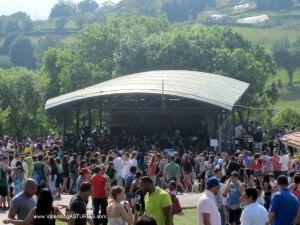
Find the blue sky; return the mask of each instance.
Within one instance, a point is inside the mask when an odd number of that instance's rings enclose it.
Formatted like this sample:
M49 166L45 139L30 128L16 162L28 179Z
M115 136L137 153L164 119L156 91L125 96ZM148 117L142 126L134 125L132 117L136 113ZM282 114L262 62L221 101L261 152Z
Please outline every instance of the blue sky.
M26 12L26 13L30 15L32 19L47 19L48 16L52 7L58 0L0 0L0 15L9 15L15 12L20 11ZM95 0L99 3L103 3L107 0ZM121 0L111 0L114 2L118 2ZM79 2L81 0L72 0L75 2Z

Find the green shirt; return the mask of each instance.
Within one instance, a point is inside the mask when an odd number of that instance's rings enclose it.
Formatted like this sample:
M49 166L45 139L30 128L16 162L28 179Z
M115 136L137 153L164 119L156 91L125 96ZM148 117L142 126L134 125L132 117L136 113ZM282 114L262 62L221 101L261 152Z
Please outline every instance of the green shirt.
M157 186L155 192L149 195L149 193L146 194L144 198L145 200L145 211L151 215L154 216L158 223L158 225L165 225L165 220L166 218L164 214L163 208L167 207L172 205L171 198L169 194L165 191L161 189L158 187Z
M8 184L7 178L7 174L5 169L3 163L0 163L0 187L2 187L7 188Z
M171 162L167 164L165 169L166 177L168 181L173 178L177 178L177 175L180 170L180 169L179 165L174 162Z

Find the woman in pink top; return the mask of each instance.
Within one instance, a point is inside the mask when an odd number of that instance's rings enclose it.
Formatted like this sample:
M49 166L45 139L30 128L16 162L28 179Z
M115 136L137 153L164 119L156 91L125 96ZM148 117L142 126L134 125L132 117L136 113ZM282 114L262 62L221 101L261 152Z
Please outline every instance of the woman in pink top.
M148 167L147 172L148 176L152 178L153 179L155 177L157 169L157 161L158 163L157 157L154 153L150 158Z
M255 153L253 162L252 167L254 172L253 176L254 174L254 177L261 177L262 175L262 169L263 165L261 160L260 159L260 155L259 153Z
M273 156L271 160L273 171L273 173L275 177L276 180L280 174L280 170L281 166L280 161L280 155L279 157L277 149L274 149Z

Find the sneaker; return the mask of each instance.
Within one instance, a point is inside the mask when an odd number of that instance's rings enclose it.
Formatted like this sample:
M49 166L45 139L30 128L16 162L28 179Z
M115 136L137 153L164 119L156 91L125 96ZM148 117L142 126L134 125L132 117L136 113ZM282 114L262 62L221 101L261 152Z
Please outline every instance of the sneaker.
M9 207L5 207L7 206L3 207L3 210L9 210Z

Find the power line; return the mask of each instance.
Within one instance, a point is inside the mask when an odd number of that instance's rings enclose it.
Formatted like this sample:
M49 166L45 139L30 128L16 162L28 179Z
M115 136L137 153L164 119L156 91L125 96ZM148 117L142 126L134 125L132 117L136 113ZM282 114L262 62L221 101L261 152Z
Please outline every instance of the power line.
M264 107L254 107L248 106L238 105L234 105L234 107L247 108L247 109L260 110L281 110L286 108L278 107L266 107L268 108Z

